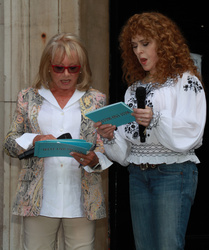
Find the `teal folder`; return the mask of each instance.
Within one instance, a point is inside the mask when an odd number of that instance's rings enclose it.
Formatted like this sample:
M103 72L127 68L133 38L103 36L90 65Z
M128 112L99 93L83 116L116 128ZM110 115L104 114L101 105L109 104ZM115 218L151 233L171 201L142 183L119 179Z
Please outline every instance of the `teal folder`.
M59 139L55 140L49 140L39 141L35 143L34 157L35 156L40 158L43 157L60 157L58 156L67 157L72 157L69 152L76 152L84 154L87 154L89 150L90 151L93 146L93 144L80 139Z
M117 126L118 126L129 123L133 121L135 121L135 117L130 114L133 113L133 110L127 105L123 102L117 102L117 103L106 106L87 113L85 115L89 118L95 122L99 122L98 121L102 122L102 124L111 124Z

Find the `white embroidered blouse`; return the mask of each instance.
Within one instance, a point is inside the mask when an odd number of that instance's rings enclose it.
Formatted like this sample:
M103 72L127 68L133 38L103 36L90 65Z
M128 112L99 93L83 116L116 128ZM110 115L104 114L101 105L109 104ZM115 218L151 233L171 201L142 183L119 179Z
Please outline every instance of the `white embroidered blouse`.
M146 105L152 107L154 115L152 120L149 126L146 130L146 143L140 143L138 123L134 122L120 126L115 132L115 138L111 141L104 141L106 154L114 161L118 162L125 167L131 163L138 164L145 163L156 164L167 163L165 164L179 163L189 161L199 163L199 160L195 154L195 149L199 148L202 144L202 140L206 118L206 102L205 93L201 83L198 78L186 72L183 76L178 78L177 83L172 79L168 79L163 85L145 84L137 82L130 86L125 93L125 103L134 108L138 107L135 95L137 87L142 86L146 88Z

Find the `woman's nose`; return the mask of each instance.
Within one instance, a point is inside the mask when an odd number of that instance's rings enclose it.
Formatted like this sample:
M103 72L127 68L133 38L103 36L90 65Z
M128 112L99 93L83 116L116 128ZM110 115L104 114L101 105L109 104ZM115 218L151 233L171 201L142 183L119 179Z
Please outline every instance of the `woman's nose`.
M70 74L67 68L65 68L64 73L65 75L69 75Z
M138 45L136 52L138 55L143 53L143 48L139 46Z

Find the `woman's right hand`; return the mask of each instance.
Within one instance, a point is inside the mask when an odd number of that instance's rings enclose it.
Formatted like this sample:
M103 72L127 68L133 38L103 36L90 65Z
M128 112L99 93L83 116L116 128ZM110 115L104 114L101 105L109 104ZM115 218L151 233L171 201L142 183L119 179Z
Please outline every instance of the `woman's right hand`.
M107 124L102 125L102 123L100 122L98 122L94 124L94 126L99 134L104 138L107 138L108 140L112 140L114 136L114 131L116 128L116 126L115 125Z
M35 142L38 141L49 140L58 139L54 137L54 136L50 134L48 135L37 135L33 140L33 145L35 145Z

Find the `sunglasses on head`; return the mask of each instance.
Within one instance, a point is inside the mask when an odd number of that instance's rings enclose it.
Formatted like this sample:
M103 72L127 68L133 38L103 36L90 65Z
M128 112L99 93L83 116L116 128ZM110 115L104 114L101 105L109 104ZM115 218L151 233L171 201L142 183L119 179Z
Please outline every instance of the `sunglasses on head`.
M67 69L69 73L78 73L80 70L81 66L79 65L75 65L64 67L66 66L55 65L51 65L53 69L54 72L57 73L62 73L66 70L64 69Z

